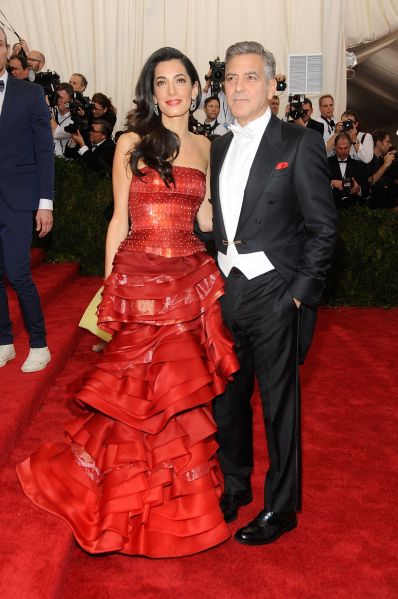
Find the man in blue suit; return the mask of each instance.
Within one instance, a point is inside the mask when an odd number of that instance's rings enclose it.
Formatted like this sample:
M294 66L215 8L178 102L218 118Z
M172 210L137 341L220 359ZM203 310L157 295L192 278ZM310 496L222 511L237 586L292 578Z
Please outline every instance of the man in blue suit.
M30 272L30 249L32 237L32 213L36 211L36 228L41 238L51 231L53 221L52 212L54 180L54 167L53 144L48 107L41 87L9 76L6 69L7 53L7 40L4 30L0 28L0 231L0 368L15 357L12 329L4 280L6 275L17 295L30 343L30 352L22 367L22 372L35 372L46 367L51 358L47 345L44 320L37 291Z

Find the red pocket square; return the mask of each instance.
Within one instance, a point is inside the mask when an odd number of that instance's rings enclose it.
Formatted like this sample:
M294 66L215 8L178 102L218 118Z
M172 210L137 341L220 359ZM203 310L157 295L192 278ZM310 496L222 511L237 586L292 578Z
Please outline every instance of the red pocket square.
M276 170L280 170L284 169L288 167L288 162L280 162L275 166Z

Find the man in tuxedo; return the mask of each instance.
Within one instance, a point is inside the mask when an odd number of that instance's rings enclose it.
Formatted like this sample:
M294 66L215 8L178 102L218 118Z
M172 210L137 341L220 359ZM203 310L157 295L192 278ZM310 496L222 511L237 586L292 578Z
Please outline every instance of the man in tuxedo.
M369 194L369 188L366 164L361 161L353 159L350 155L352 144L350 137L346 132L338 133L335 139L335 155L328 158L330 170L331 183L334 197L337 208L345 208L364 203Z
M300 508L300 407L298 365L308 348L326 272L329 267L336 238L336 211L332 197L324 141L317 132L285 123L270 112L269 103L275 92L275 58L257 42L242 42L229 47L226 57L225 91L235 122L229 133L213 142L211 150L211 183L215 239L219 266L225 278L225 294L221 299L223 317L233 336L241 368L223 395L214 402L214 415L218 428L219 458L225 482L221 505L226 522L236 519L239 507L252 501L251 476L253 463L252 446L252 413L250 403L256 376L260 390L270 463L265 482L264 508L252 522L237 531L235 537L240 543L253 545L270 543L297 525L296 513Z
M4 30L0 28L0 137L2 141L0 145L0 368L15 357L11 322L4 280L6 275L18 298L25 326L29 334L30 352L22 367L22 372L34 372L45 368L51 358L47 345L45 327L38 294L30 272L30 249L32 237L32 213L36 211L36 228L41 238L52 229L52 205L54 178L53 141L50 125L49 110L45 101L42 87L11 77L6 70L7 42Z
M312 102L309 98L304 98L303 104L302 109L303 107L303 116L299 119L295 121L295 123L317 131L323 136L324 128L323 124L313 119L312 118L313 109Z
M69 144L66 146L64 154L65 158L72 158L79 161L92 171L108 175L111 174L115 149L115 144L111 138L112 131L112 127L110 123L103 119L94 119L90 126L89 137L90 147L88 147L79 129L75 134L72 134L72 143L76 144L72 149Z

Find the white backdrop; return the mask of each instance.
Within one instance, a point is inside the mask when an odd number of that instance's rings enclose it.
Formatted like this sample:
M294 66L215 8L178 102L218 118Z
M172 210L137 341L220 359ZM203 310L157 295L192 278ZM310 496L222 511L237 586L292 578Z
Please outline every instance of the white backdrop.
M88 95L100 91L111 97L118 110L118 127L123 124L127 111L131 108L136 80L144 61L153 50L165 45L175 46L188 55L195 64L202 79L208 68L208 61L218 55L222 58L228 45L246 39L259 41L274 53L277 61L277 73L287 73L288 54L323 53L323 92L333 93L336 104L336 115L341 114L346 105L346 84L345 47L372 40L398 29L398 0L278 0L155 0L1 0L1 9L18 33L27 40L31 49L43 51L46 57L46 69L56 70L66 82L72 72L81 72L88 78ZM7 31L10 43L16 42L15 36ZM281 97L283 107L287 98Z

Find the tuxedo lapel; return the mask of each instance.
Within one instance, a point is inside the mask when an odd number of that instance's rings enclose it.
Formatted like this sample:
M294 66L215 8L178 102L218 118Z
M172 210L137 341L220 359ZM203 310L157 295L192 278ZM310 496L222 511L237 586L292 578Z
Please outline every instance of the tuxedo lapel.
M268 181L287 143L282 140L281 122L276 116L272 115L261 141L251 167L245 190L241 211L236 234L238 236L241 229L252 213L255 206L263 195Z
M219 223L221 235L222 235L223 239L227 239L227 237L222 212L220 198L219 183L220 174L225 157L234 135L230 132L217 139L217 143L213 143L212 148L211 173L212 204L214 213L214 221Z
M0 117L0 130L4 125L7 121L7 117L13 103L15 94L16 92L13 78L9 74L5 91L5 97L4 97L2 109Z

